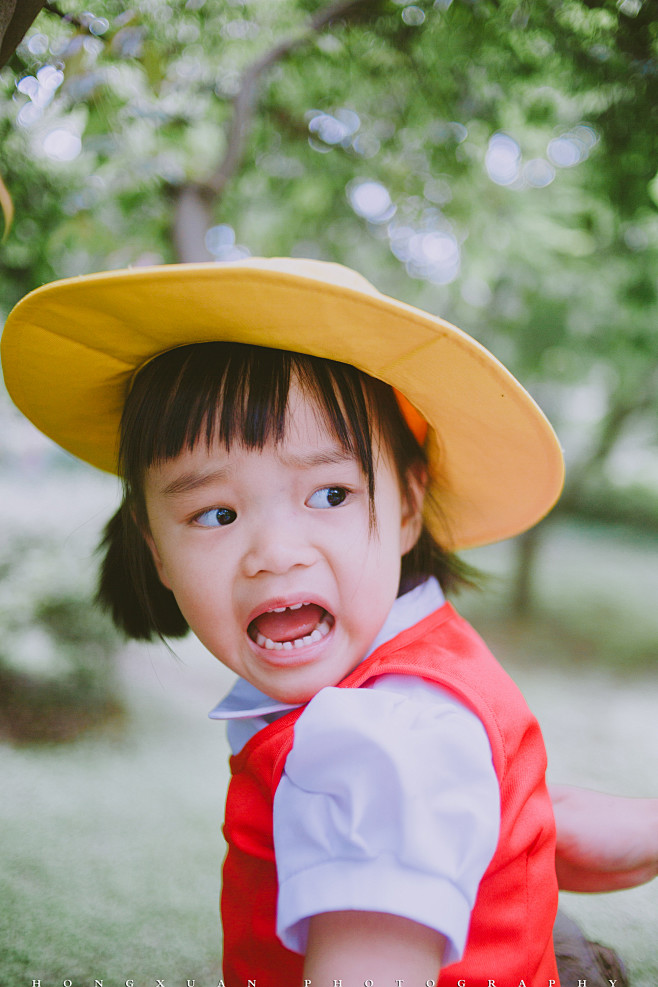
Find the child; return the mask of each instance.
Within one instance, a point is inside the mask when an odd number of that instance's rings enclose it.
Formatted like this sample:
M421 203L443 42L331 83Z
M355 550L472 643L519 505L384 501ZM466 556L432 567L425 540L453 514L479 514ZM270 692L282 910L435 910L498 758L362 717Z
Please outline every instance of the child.
M9 318L2 341L6 383L17 405L55 442L94 465L122 475L125 502L108 527L100 593L119 625L135 638L181 635L190 627L209 650L240 677L234 690L210 715L227 719L233 755L225 825L227 843L222 902L226 987L307 984L419 983L464 984L555 984L558 980L551 936L557 905L554 819L544 779L546 760L539 728L517 690L474 632L444 600L443 592L468 578L451 552L513 535L540 520L558 497L564 472L558 442L541 412L512 376L477 342L441 320L379 294L368 282L339 265L299 260L252 260L226 265L187 265L111 272L48 285L22 300Z

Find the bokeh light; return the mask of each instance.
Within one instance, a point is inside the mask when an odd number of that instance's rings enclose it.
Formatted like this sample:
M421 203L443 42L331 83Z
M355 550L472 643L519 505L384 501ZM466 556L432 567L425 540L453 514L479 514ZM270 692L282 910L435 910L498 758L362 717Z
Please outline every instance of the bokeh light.
M43 149L46 155L54 161L65 162L71 162L81 154L82 142L79 135L66 128L56 128L48 133L44 138L43 143Z
M382 183L372 180L357 180L349 183L347 190L347 196L353 210L358 215L372 223L382 223L388 221L396 211L389 192Z
M598 141L598 136L592 126L581 124L571 130L560 135L549 142L547 149L547 154L551 162L558 167L565 168L574 167L587 159L591 150Z
M350 139L359 129L361 122L357 113L347 108L339 108L333 114L311 110L309 114L309 132L327 145L336 145L350 143Z
M497 184L504 186L512 185L519 178L521 161L521 150L518 143L509 135L502 133L496 133L490 138L485 157L485 168L490 179Z
M219 224L208 229L205 235L205 245L208 251L216 261L235 261L244 259L250 256L249 248L236 244L236 232L230 224Z

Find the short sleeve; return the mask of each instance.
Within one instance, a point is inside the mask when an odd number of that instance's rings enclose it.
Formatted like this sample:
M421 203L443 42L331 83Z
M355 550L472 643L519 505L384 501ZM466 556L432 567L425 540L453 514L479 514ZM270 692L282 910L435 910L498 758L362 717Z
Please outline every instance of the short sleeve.
M295 736L274 801L274 840L279 886L276 930L285 947L304 954L310 916L336 910L382 911L397 914L436 929L448 939L447 965L461 958L478 886L497 845L500 816L499 788L487 736L481 721L454 697L434 684L408 676L386 676L376 680L374 688L349 689L325 688L312 699L295 725Z

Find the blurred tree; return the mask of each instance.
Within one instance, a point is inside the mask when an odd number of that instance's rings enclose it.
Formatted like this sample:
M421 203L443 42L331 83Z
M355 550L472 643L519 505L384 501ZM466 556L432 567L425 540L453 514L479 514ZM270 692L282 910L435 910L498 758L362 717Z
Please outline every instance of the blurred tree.
M534 392L558 426L571 468L562 507L570 510L603 483L631 477L627 448L634 433L656 449L658 346L655 273L658 239L656 156L658 99L657 22L643 0L551 0L531 7L515 0L336 0L322 5L306 0L136 0L134 5L60 0L42 13L0 77L6 98L0 109L1 171L17 214L3 250L0 283L5 306L43 280L109 267L178 260L231 259L250 254L296 254L334 259L355 266L382 288L463 324L504 360ZM527 606L534 535L521 540L517 606Z

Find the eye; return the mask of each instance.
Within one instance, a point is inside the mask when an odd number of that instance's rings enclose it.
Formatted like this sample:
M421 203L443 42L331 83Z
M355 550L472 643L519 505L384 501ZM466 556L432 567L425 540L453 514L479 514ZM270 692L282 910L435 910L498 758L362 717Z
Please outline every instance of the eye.
M196 523L204 527L212 527L225 526L231 524L236 520L237 516L236 512L228 508L223 507L221 508L214 508L194 517Z
M324 509L338 506L344 502L348 495L347 488L335 486L318 489L310 497L307 503L309 507Z

